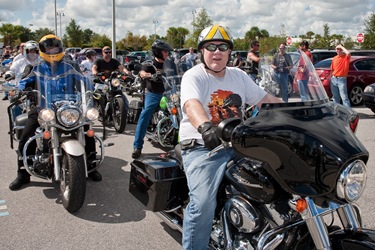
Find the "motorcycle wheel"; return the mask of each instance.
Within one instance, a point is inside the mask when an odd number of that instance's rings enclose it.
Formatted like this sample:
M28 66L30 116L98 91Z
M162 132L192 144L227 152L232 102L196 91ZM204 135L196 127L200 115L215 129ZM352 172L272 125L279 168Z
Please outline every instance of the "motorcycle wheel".
M128 106L123 97L117 97L114 99L113 116L113 121L115 129L118 133L123 133L125 129L127 122L127 118Z
M172 122L169 117L166 117L159 121L159 122L157 126L157 131L158 141L161 146L168 148L173 148L178 142L178 130L177 130L172 126Z
M70 155L63 151L63 155L61 165L61 172L60 191L63 205L66 210L71 213L78 211L82 206L84 202L85 198L86 188L86 180L84 156L76 156Z

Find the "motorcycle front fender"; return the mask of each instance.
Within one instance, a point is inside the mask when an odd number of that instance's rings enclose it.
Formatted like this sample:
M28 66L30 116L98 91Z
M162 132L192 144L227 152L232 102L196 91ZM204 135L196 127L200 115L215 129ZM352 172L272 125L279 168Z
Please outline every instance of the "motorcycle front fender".
M375 249L375 230L365 229L358 229L354 231L350 230L343 231L343 230L332 232L329 237L332 245L332 249L343 250L347 250L349 249L354 250L359 249L363 250L368 249Z
M85 149L84 147L79 141L75 140L67 140L61 144L61 148L67 153L71 155L78 156L82 155L85 153Z

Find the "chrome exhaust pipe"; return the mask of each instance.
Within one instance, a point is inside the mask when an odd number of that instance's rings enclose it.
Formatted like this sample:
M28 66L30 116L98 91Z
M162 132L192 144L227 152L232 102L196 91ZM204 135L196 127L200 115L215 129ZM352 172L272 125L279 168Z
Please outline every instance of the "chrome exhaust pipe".
M165 211L162 211L154 213L161 219L171 228L175 230L177 230L181 232L182 234L183 230L183 229L181 225L179 224L177 219L173 218L167 213Z

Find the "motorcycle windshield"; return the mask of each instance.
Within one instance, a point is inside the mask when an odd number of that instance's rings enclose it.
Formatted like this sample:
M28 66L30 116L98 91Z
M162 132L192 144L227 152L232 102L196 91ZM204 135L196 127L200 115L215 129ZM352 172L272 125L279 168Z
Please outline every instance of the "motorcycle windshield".
M47 70L40 70L36 68L33 73L34 73L36 78L35 81L37 90L39 90L40 94L38 98L38 106L41 108L53 108L55 103L61 101L66 101L74 103L81 103L86 101L82 93L86 93L86 89L91 89L92 87L90 80L79 72L72 68L62 73L57 75L53 75L49 74Z
M312 196L329 195L333 200L335 196L335 184L338 179L342 169L355 160L360 159L366 163L368 159L368 152L355 135L354 132L358 122L358 115L354 110L333 102L329 100L320 80L310 60L304 52L299 51L297 59L293 62L288 56L279 54L263 57L259 65L259 71L261 78L259 85L269 93L283 99L284 103L264 103L256 117L251 117L235 127L231 139L233 147L238 153L247 157L259 160L264 163L263 167L279 184L286 191L303 196ZM282 93L287 84L291 85L290 93Z
M163 70L165 77L164 85L165 91L171 91L175 93L177 92L179 93L180 86L182 77L185 72L186 67L183 67L183 65L181 61L174 61L169 58L164 62L163 66Z
M309 57L302 51L298 50L292 54L278 52L274 54L267 54L263 55L259 63L258 71L260 79L257 81L260 87L269 93L280 98L285 102L306 102L328 100L328 97L319 77Z

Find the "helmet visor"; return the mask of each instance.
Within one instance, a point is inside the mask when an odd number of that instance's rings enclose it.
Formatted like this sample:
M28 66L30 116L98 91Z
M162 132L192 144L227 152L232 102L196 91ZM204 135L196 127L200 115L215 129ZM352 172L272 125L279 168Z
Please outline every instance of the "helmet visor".
M52 38L48 38L43 41L39 43L39 45L40 51L46 54L57 54L62 53L63 49L62 42L59 40Z

